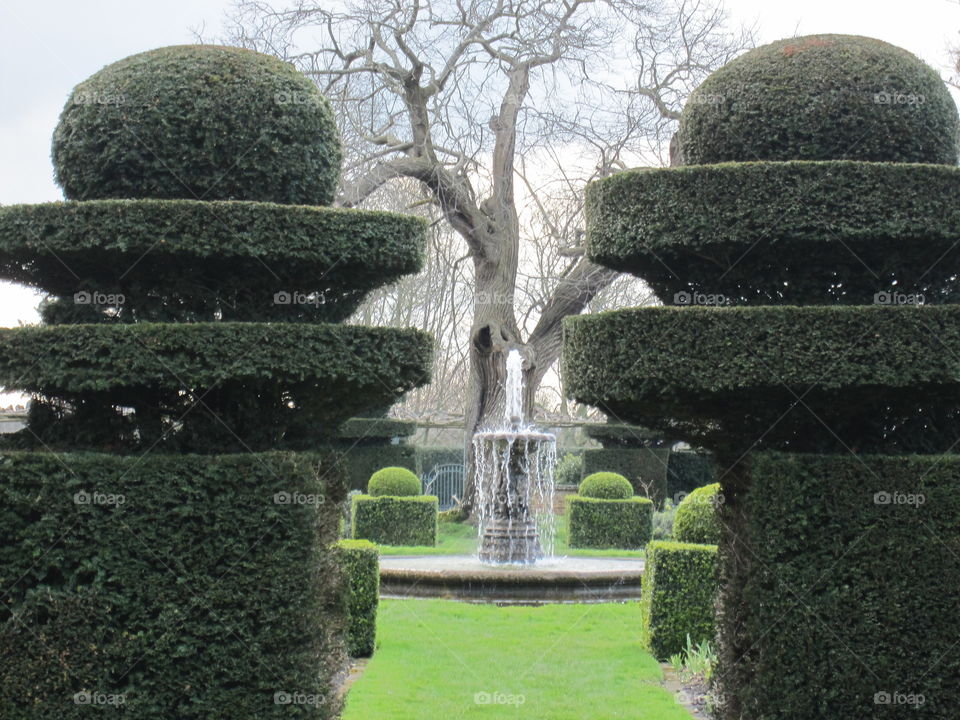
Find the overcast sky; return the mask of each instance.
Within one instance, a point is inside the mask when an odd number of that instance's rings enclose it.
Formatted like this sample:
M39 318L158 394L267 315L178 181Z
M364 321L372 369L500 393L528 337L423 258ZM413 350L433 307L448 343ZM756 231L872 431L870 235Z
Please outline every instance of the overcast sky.
M54 181L49 157L50 139L60 111L73 86L107 64L131 54L161 46L193 42L195 29L204 28L204 37L216 37L222 33L224 16L232 0L57 0L35 1L0 0L0 163L0 204L30 203L63 199ZM943 73L946 62L948 45L960 40L960 4L955 0L809 0L791 3L774 0L727 0L726 4L734 22L757 23L762 43L795 34L828 33L851 33L876 37L911 50ZM14 326L21 322L35 322L37 297L23 289L0 285L0 326Z

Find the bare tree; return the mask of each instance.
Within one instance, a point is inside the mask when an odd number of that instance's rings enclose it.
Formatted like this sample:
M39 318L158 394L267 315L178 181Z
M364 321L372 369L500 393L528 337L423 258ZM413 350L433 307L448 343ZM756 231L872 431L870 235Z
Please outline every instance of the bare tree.
M704 76L752 43L751 31L727 31L720 0L345 0L321 3L302 1L284 10L262 2L240 0L233 18L231 42L288 58L315 80L337 110L347 151L340 205L359 206L385 185L405 178L417 181L430 202L465 242L473 268L473 312L469 341L469 386L466 404L466 434L502 415L506 352L516 348L525 356L526 414L531 415L537 388L560 354L563 317L581 312L616 275L571 252L568 265L557 275L549 297L538 303L528 331L522 331L515 304L521 256L521 189L564 168L581 168L568 176L583 182L659 156L684 97ZM520 162L526 162L525 184L517 182Z

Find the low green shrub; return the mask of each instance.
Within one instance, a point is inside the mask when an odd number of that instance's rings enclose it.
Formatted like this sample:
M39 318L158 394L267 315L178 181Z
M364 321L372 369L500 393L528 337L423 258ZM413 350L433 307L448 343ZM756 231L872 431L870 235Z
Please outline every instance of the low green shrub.
M578 485L582 477L583 462L582 457L571 453L566 453L557 464L554 473L555 484L559 486L562 485Z
M403 497L358 495L353 497L351 526L354 539L366 539L378 544L414 546L435 546L437 541L438 505L438 498L434 496L415 496Z
M92 453L13 453L0 455L0 587L0 717L21 720L84 720L104 709L144 720L207 720L214 717L289 719L290 707L275 703L276 693L297 693L318 699L308 717L318 720L338 716L334 678L341 672L346 619L336 557L329 547L336 539L340 502L343 497L342 470L332 457L319 454L272 453L225 455L172 455L122 456ZM121 707L93 708L73 702L73 695L84 692L123 699Z
M628 480L622 475L611 472L597 472L584 478L579 487L579 496L603 499L626 499L633 496L633 488Z
M387 496L403 497L420 495L422 491L421 482L415 473L405 468L399 467L385 467L372 474L369 480L367 489L369 495L376 497Z
M649 648L658 659L665 661L671 656L684 650L689 636L694 644L713 639L715 632L715 606L719 583L717 546L655 541L648 544L641 602L643 622Z
M653 517L653 540L668 540L673 539L673 529L677 507L669 496L664 503L663 508L655 511Z
M646 498L602 499L578 496L570 496L567 500L567 510L569 526L569 545L573 548L598 548L641 549L651 540L652 532L653 502Z
M374 653L376 637L376 625L379 597L379 552L374 544L366 540L345 539L338 542L335 546L338 550L342 569L346 576L347 596L347 612L349 620L348 641L347 646L350 657L368 657Z
M714 483L695 490L685 497L677 507L673 531L674 539L680 542L707 544L720 544L722 529L717 510L723 499L719 483Z

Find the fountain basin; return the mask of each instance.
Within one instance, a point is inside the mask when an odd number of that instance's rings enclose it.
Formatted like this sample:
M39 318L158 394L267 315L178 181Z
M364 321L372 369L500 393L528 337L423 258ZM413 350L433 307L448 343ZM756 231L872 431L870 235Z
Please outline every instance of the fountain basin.
M488 565L471 555L449 555L445 556L385 556L380 559L381 596L395 598L443 598L477 603L528 604L571 602L585 603L636 600L640 598L644 560L639 558L609 558L569 557L553 558L533 564L513 565Z

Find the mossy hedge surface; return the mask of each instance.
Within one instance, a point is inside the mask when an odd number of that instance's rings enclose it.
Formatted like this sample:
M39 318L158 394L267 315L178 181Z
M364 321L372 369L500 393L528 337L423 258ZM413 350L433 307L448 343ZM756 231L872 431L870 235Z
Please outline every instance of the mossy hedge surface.
M420 331L336 325L229 323L162 324L140 323L129 325L64 325L0 330L0 383L41 395L31 408L30 428L13 441L57 447L92 447L127 450L150 448L203 452L243 451L279 447L308 449L331 434L338 423L361 410L393 402L400 394L427 381L432 339Z
M184 45L157 49L125 58L106 67L78 85L68 99L54 134L52 156L57 179L68 199L85 200L109 198L188 198L202 200L260 200L291 204L329 205L339 180L342 155L338 131L330 105L307 77L277 58L245 49L207 45Z
M714 642L716 598L719 586L718 546L664 541L653 541L647 547L641 607L648 644L654 655L663 661L685 649L688 634L694 646L705 641Z
M565 322L565 365L573 397L630 421L651 426L670 436L705 447L789 449L820 452L856 448L861 451L928 452L952 448L960 428L957 419L960 391L960 305L926 307L898 306L687 308L640 308L569 318Z
M368 494L375 497L386 496L417 496L422 494L421 482L416 473L406 468L394 466L389 466L377 470L370 476L368 484Z
M296 693L317 698L317 704L297 707L295 716L315 720L337 716L334 676L341 671L345 611L336 560L328 548L338 533L338 506L344 495L341 466L326 455L276 453L210 456L166 456L124 457L90 453L3 453L0 457L0 581L4 591L0 614L0 716L18 720L89 719L91 706L73 702L77 692L123 697L123 704L98 709L148 720L207 720L213 717L290 718L291 705L275 704L275 693Z
M249 202L219 202L187 200L107 200L0 207L0 277L64 298L63 306L50 313L49 322L143 321L262 320L337 322L349 317L369 291L422 268L426 238L426 222L419 218L383 212ZM76 306L74 295L82 292L124 296L116 315L106 316L96 301Z
M695 489L683 498L676 510L673 528L673 538L680 542L718 545L723 535L719 517L719 505L725 500L718 482Z
M822 717L826 707L831 718L874 717L919 717L940 720L954 718L960 702L960 657L954 651L960 614L960 539L960 459L957 455L888 457L844 454L833 456L760 454L752 458L745 483L725 489L724 520L740 539L724 559L728 582L723 605L732 609L721 621L736 645L723 650L717 676L727 689L736 689L745 718ZM875 697L893 697L894 693L924 697L921 705L875 703Z
M960 285L956 272L960 251L955 242L960 235L960 167L856 162L746 162L706 166L626 171L590 184L586 192L588 256L599 264L642 277L666 304L871 304L878 293L923 294L926 304L957 302Z
M574 495L567 498L567 510L569 526L569 543L571 548L599 548L641 549L652 539L652 521L654 505L649 499L636 497L624 499L601 499Z
M629 480L623 475L613 472L596 472L588 475L580 482L578 494L584 497L589 497L601 499L626 499L634 496L634 490Z
M354 539L365 539L378 544L412 546L435 546L437 541L438 498L434 496L408 496L400 497L386 496L374 497L367 495L357 495L352 497L352 531Z
M817 35L780 40L749 51L710 75L690 96L681 115L679 134L680 153L686 165L746 160L850 160L957 164L960 121L955 103L936 70L906 50L872 38L846 35Z
M345 577L347 588L347 612L349 619L349 625L347 649L350 657L370 657L376 648L376 626L379 598L379 553L375 545L365 540L344 539L339 541L335 546Z

